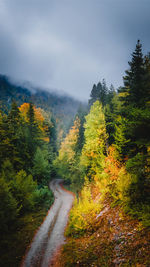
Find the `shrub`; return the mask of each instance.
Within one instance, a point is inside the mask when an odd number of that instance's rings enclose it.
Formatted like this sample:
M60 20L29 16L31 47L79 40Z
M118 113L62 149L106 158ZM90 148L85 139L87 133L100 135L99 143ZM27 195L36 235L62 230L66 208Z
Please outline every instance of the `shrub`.
M71 235L77 237L84 234L87 231L91 230L93 220L96 216L96 215L99 211L101 207L99 202L95 202L92 198L91 189L89 182L86 182L81 192L81 197L80 195L79 199L76 198L72 209L70 214L69 223L66 233L67 236Z

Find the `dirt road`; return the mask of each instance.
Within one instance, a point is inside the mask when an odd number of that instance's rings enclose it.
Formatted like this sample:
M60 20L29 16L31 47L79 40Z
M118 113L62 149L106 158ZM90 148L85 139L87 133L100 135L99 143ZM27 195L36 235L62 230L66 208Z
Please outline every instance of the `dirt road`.
M46 267L51 266L51 262L52 258L58 249L65 241L64 234L64 230L66 226L68 217L68 213L72 205L74 198L72 194L66 191L62 188L60 184L63 181L59 179L55 179L50 183L50 187L53 192L55 197L55 201L53 205L50 209L47 216L34 238L30 248L24 260L23 267Z

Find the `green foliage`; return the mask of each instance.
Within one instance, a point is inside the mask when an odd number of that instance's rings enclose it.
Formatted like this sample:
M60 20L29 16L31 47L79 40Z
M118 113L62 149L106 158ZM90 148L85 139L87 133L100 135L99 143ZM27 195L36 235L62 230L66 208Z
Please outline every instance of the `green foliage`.
M2 169L2 175L5 179L6 182L10 182L15 176L16 175L12 164L9 159L7 159L3 162Z
M49 186L42 186L44 187L35 190L33 195L33 199L36 207L40 207L43 206L48 209L49 209L49 208L52 204L54 200L54 197L52 191L47 187Z
M38 184L47 184L50 178L50 166L48 160L48 151L44 150L41 150L38 146L34 156L33 163L32 173L36 180L37 180Z
M89 106L93 105L93 103L97 101L97 100L101 102L103 106L105 105L107 100L108 88L107 88L105 80L103 79L102 83L100 82L96 85L94 84L90 95Z
M1 235L5 235L9 230L11 228L12 224L16 223L16 221L18 214L18 203L16 199L13 196L10 190L10 186L6 183L4 178L2 176L0 179L0 216L1 220L0 225L0 229Z
M104 111L106 122L106 129L109 136L108 137L108 144L110 145L114 144L115 141L114 138L115 129L116 121L119 115L120 115L121 105L122 104L120 100L119 99L117 92L116 93L114 89L110 89L107 96L107 102L105 108L104 106Z
M15 178L11 181L10 186L11 186L11 190L13 197L17 200L18 206L20 212L23 213L28 210L32 210L34 206L33 195L33 194L37 187L37 185L35 181L33 181L33 179L31 175L27 175L25 171L23 170L22 170L18 172Z
M127 123L126 119L121 117L122 116L118 116L115 126L115 131L114 136L115 146L120 156L120 160L124 158L127 154L127 149L128 143L131 141L126 137L127 135Z
M83 183L83 171L81 166L80 165L80 155L81 151L78 145L78 144L80 137L79 133L80 125L80 120L77 116L72 127L62 143L59 152L59 154L54 163L56 167L58 173L62 178L66 180L70 180L72 183L77 185L77 187Z
M42 207L47 210L52 203L54 198L51 191L43 184L47 184L51 177L52 171L50 169L54 156L54 149L49 142L50 130L49 124L45 123L40 111L33 108L32 104L28 105L27 102L23 107L30 107L27 112L28 118L23 115L21 109L18 109L16 103L13 103L8 115L3 115L0 113L0 177L0 214L1 220L0 229L2 238L0 244L0 248L3 252L3 256L5 253L5 248L9 249L14 242L13 237L11 240L12 232L14 237L19 229L22 229L22 224L21 219L31 212L33 213L35 209L39 210ZM35 109L39 117L39 120L35 120ZM6 267L5 262L9 262L5 254L4 265ZM35 175L33 178L31 174ZM16 240L19 240L18 236ZM19 236L23 233L19 234Z
M81 159L81 165L85 166L85 171L89 178L91 178L96 174L96 170L101 168L101 162L103 162L104 155L106 155L106 147L107 137L105 121L104 112L103 114L102 106L99 101L96 101L91 108L90 112L86 117L86 121L84 126L85 128L85 134L84 132L85 138L85 143L82 150Z
M126 75L124 78L124 83L125 87L121 90L126 93L125 94L123 98L124 100L124 104L127 105L131 105L139 107L140 107L142 103L143 106L143 96L145 99L145 94L144 77L146 73L146 71L144 67L144 61L142 51L142 46L139 40L138 39L135 50L132 54L132 58L131 62L129 62L130 69L126 71Z

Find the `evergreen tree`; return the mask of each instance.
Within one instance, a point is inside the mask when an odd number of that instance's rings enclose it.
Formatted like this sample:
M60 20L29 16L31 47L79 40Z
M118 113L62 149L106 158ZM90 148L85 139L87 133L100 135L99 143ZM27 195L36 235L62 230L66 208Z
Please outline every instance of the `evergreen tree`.
M90 107L95 101L100 99L100 89L102 85L101 84L100 82L97 86L94 84L90 94L89 105Z
M126 124L127 126L126 120L120 116L117 119L115 126L115 131L114 136L115 146L117 150L119 155L119 159L120 161L125 158L126 155L127 157L128 147L128 143L130 142L129 138L127 141L126 135L127 137L127 132L126 134L127 129Z
M123 98L124 104L126 106L131 105L136 107L140 107L143 102L142 100L144 95L145 95L144 88L144 77L146 73L144 66L144 61L142 51L142 46L139 39L138 39L135 50L132 54L132 59L129 63L130 69L125 71L126 75L126 76L123 77L125 86L126 87L122 88L121 93L123 93L121 98Z
M103 79L102 82L102 84L99 89L100 91L100 96L99 100L102 104L104 107L106 105L107 101L108 88L107 88L105 79ZM99 87L99 83L97 86Z
M20 151L21 140L22 136L22 129L21 125L22 121L21 119L20 112L15 102L13 102L12 105L11 109L8 115L3 117L2 127L3 129L3 136L1 146L2 146L3 156L3 160L6 160L4 159L9 158L13 165L16 170L19 170L22 166L22 161L20 155L21 152L22 154L22 151Z
M78 140L77 144L78 142L77 146L78 144L77 149L80 154L83 147L85 139L84 138L84 132L85 128L84 130L85 117L87 114L87 109L84 109L86 108L80 105L79 109L78 110L76 118L77 117L78 117L80 121L79 130Z
M36 151L37 146L39 146L41 142L41 132L39 128L38 127L37 123L35 119L35 116L34 107L32 103L30 103L29 106L28 113L27 111L28 125L27 141L28 147L28 152L30 156L30 162L29 160L30 168L34 167L33 166L33 158Z
M32 173L35 179L38 183L40 186L40 184L44 185L43 184L47 185L47 184L50 179L50 166L48 160L48 155L47 150L42 150L38 147L34 156L33 162L33 166Z
M103 78L102 83L100 81L96 86L94 83L94 85L91 92L90 97L89 104L89 108L96 100L97 102L97 100L101 102L103 106L105 106L107 102L107 100L108 88L107 88L105 80Z

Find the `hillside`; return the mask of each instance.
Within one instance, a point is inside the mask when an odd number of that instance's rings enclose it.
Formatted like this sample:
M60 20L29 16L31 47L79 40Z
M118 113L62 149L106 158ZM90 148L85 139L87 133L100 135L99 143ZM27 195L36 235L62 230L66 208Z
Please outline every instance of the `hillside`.
M67 242L63 247L54 266L61 267L83 266L100 267L104 266L109 267L146 267L150 266L150 259L149 255L150 245L150 140L149 136L150 128L150 96L149 92L150 78L150 59L142 56L142 46L138 40L127 71L124 80L124 87L120 87L118 91L115 91L112 86L109 90L104 82L95 84L91 92L89 103L89 111L83 120L82 116L77 117L74 121L74 125L70 130L62 143L57 157L55 162L58 173L64 179L71 184L70 188L76 192L76 198L73 206L70 212L68 225L66 229Z
M61 126L61 127L66 128L70 127L72 119L73 119L81 103L81 102L67 95L58 95L60 94L54 92L50 92L40 89L35 89L37 88L32 89L21 86L16 85L9 80L9 78L3 75L0 75L0 108L7 112L10 108L13 101L15 101L17 104L19 106L25 102L32 102L37 106L35 107L40 107L49 112L52 112L54 117L55 117Z
M136 219L131 218L131 217L124 213L122 209L118 206L112 206L112 199L107 198L103 203L103 208L91 223L87 232L82 236L71 237L71 236L67 238L67 242L56 258L54 266L57 267L86 266L104 266L108 267L109 266L113 267L122 266L122 267L129 266L135 266L139 267L150 266L150 260L149 256L150 246L150 232L148 228L144 228L140 222ZM100 196L96 195L94 200L96 203L99 197ZM93 188L94 190L97 188Z

